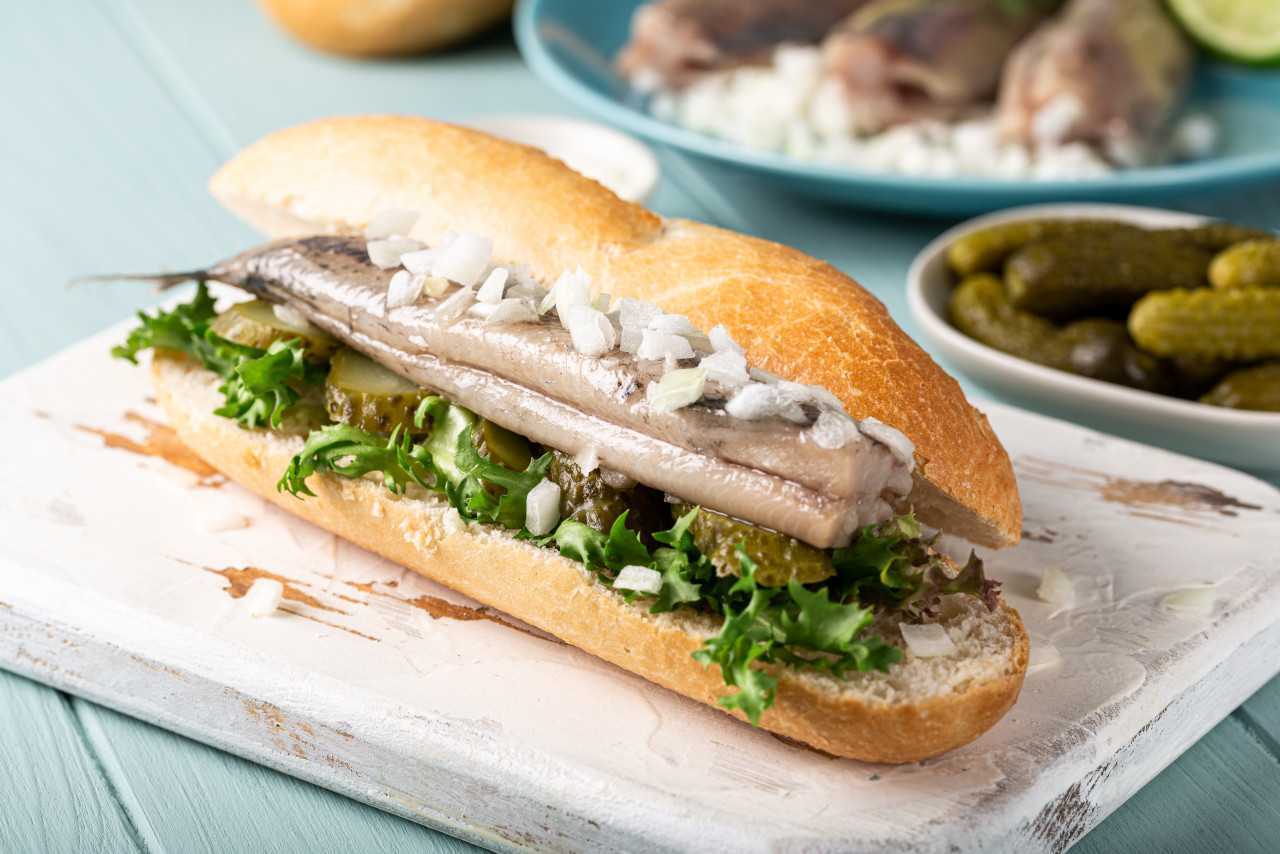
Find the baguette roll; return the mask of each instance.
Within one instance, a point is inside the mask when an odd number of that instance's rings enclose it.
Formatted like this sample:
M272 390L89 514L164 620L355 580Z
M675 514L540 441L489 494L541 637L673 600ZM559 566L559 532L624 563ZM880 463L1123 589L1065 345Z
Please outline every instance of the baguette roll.
M969 405L957 383L893 322L881 302L836 268L788 247L687 220L660 218L537 150L460 127L404 116L363 116L324 120L279 131L248 147L219 170L210 182L211 193L227 208L272 238L322 233L359 234L382 209L405 209L422 214L410 236L434 246L449 232L471 232L493 240L495 261L532 264L534 276L548 282L581 264L601 292L648 300L706 330L723 322L753 364L792 381L824 386L858 419L874 418L903 432L915 444L914 486L898 509L912 507L923 523L988 547L1012 546L1020 540L1021 510L1011 463L983 414Z

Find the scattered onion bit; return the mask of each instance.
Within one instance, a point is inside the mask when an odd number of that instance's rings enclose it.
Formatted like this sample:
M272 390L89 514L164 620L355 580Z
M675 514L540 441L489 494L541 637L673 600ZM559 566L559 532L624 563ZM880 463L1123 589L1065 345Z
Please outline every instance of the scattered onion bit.
M1075 599L1075 592L1072 582L1061 570L1054 567L1045 567L1041 582L1037 590L1037 595L1041 600L1053 604L1065 606L1073 606Z
M269 578L262 577L255 579L243 598L243 603L252 618L262 618L276 611L283 599L284 587L280 581Z
M943 626L937 623L919 624L900 623L899 628L909 651L918 657L933 657L954 655L958 651L954 643L947 634Z
M1163 597L1160 602L1160 607L1169 610L1186 613L1205 614L1211 613L1217 598L1216 588L1212 587L1197 587L1177 590Z

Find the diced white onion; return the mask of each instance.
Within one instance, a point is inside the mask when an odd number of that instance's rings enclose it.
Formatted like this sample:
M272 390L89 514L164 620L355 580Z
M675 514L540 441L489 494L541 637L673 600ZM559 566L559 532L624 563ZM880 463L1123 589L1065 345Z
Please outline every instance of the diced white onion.
M487 267L492 253L493 245L491 241L470 233L461 233L443 249L441 254L432 264L431 275L440 276L467 287L476 284Z
M668 372L656 383L650 384L647 391L650 403L656 409L670 411L690 405L700 398L704 390L706 371L700 368L688 368Z
M649 568L636 565L627 565L620 570L613 584L615 588L656 595L662 590L662 576L660 572Z
M946 632L943 626L937 623L919 624L900 623L899 627L909 651L918 657L929 657L956 655L957 648Z
M539 317L531 301L526 299L511 298L502 300L485 319L485 326L492 326L528 322L536 322Z
M436 261L442 254L442 250L438 248L431 248L406 253L400 256L400 263L413 274L424 276L430 275L432 268Z
M612 325L604 314L588 305L569 305L557 307L562 321L569 330L575 349L584 356L597 357L612 350L616 345L616 334Z
M862 439L862 434L855 420L844 414L827 410L820 413L817 419L805 435L820 447L829 450L837 450Z
M384 209L375 215L374 219L364 232L365 237L370 240L386 239L398 235L407 236L420 216L417 212L395 209Z
M262 618L274 612L279 606L283 598L284 586L280 581L271 578L259 577L253 582L243 598L243 604L248 610L251 617Z
M386 304L388 309L410 305L417 301L422 294L425 281L424 277L415 275L407 270L400 270L393 275L389 284L386 299Z
M596 470L599 465L598 453L596 447L592 445L585 445L573 458L575 463L584 474L588 474Z
M437 310L440 319L447 322L461 316L474 302L474 290L469 287L463 287L444 301Z
M654 331L671 333L679 335L691 334L696 331L688 317L683 315L669 314L664 313L651 318L647 328Z
M499 303L504 297L505 287L508 277L508 271L502 267L496 267L488 276L477 292L477 300L481 302L495 304Z
M637 354L639 348L643 340L643 332L640 330L623 328L619 337L619 346L623 351L633 355Z
M428 276L423 279L423 293L430 298L436 299L442 296L447 292L451 285L449 280L441 276Z
M580 266L574 271L565 270L552 286L538 307L539 313L544 313L554 307L558 310L570 305L591 306L590 289L591 277Z
M415 241L402 238L378 240L368 241L367 250L370 261L381 269L392 269L401 265L401 258L404 254L417 251L423 247Z
M737 390L725 407L725 411L732 417L744 420L758 420L785 415L796 407L795 402L784 392L776 386L757 382L750 382Z
M593 307L602 312L608 312L612 299L609 293L603 292L595 296L592 302Z
M1217 598L1216 590L1212 587L1199 587L1179 589L1163 597L1159 603L1161 607L1170 610L1187 613L1206 614L1211 613Z
M1075 592L1072 582L1061 570L1055 567L1047 567L1043 573L1041 582L1037 590L1037 596L1042 600L1049 603L1065 606L1073 605L1075 600Z
M872 439L883 443L889 446L900 460L907 464L909 470L914 467L914 443L900 431L873 418L866 418L859 422L859 428L862 433Z
M642 330L648 327L649 322L664 313L659 307L648 302L628 297L619 299L617 307L619 312L620 322L623 330Z
M543 536L551 532L559 521L559 510L561 491L558 483L544 479L530 490L526 498L526 513L525 526L534 536Z
M679 359L693 358L694 353L688 341L679 335L660 331L645 330L635 354L641 359L656 360L662 360L669 352Z
M1030 633L1029 638L1030 642L1028 667L1036 667L1053 663L1062 659L1057 647L1045 637Z
M745 349L737 344L733 339L723 324L718 324L711 329L708 336L713 349L716 353L727 352L734 352L740 355L745 355Z
M706 370L708 378L717 382L729 389L735 389L749 382L748 366L745 358L742 353L731 350L720 350L704 356L699 362L699 366Z
M514 298L529 299L538 303L546 297L547 291L534 281L522 281L517 278L515 284L510 284L506 290L505 297Z
M309 319L297 310L285 304L273 304L272 309L273 313L278 320L301 331L317 331Z

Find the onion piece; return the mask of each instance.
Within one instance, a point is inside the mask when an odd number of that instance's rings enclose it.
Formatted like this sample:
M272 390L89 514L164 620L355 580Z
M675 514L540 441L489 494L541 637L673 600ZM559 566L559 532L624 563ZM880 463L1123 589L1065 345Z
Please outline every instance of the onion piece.
M943 626L937 623L919 624L900 623L899 628L909 651L918 657L932 657L953 655L957 653L957 648L946 632Z
M437 259L441 257L442 250L437 248L409 252L401 255L400 262L406 269L415 274L423 276L430 275L431 270Z
M599 466L599 462L598 453L596 447L592 445L585 445L573 458L574 461L584 475L595 471Z
M556 526L560 518L559 513L561 490L557 483L545 478L531 489L526 498L526 511L525 526L534 536L543 536L550 533Z
M723 324L717 324L710 332L708 336L712 347L716 353L727 352L734 352L740 355L745 355L745 349L736 343Z
M506 283L509 275L507 270L502 267L496 267L488 276L477 292L477 300L484 303L498 304L504 297Z
M689 342L680 335L661 331L646 330L641 333L642 337L634 355L641 359L654 360L662 360L669 353L680 359L694 358L694 352Z
M667 372L657 383L651 383L646 391L651 405L658 410L671 411L690 405L701 397L705 385L706 371L700 368L687 368Z
M420 250L423 246L415 241L403 238L369 241L366 248L370 261L381 269L392 269L401 265L401 257L406 254Z
M696 331L688 317L683 315L665 314L654 316L647 325L647 329L659 332L665 332L680 335L694 334Z
M662 589L662 577L661 573L653 569L636 565L627 565L620 570L613 583L613 587L618 589L631 590L636 592L657 595Z
M1160 607L1169 610L1187 613L1206 614L1211 613L1217 598L1216 588L1212 587L1199 587L1179 589L1163 597L1160 601Z
M393 275L389 284L386 297L386 305L388 309L410 305L417 301L422 294L425 281L424 277L415 275L407 270L400 270Z
M1042 601L1063 606L1070 606L1074 604L1075 598L1075 593L1073 585L1069 578L1059 569L1055 567L1046 567L1043 573L1041 582L1037 590L1037 595Z
M616 336L612 325L604 314L589 305L568 305L558 308L562 322L570 332L574 347L581 354L590 357L597 357L612 350L616 345Z
M808 439L814 441L818 446L828 450L837 450L862 439L863 435L854 419L842 413L827 410L820 413L816 421L804 435Z
M859 428L862 433L872 439L888 446L900 460L907 464L909 472L914 466L914 458L915 444L900 431L874 418L868 417L859 422Z
M1037 667L1053 663L1061 660L1061 655L1057 647L1045 637L1037 634L1029 634L1030 643L1028 663L1028 667Z
M662 309L652 303L629 297L619 298L617 307L621 325L623 330L635 330L640 331L646 329L651 321L663 313Z
M431 271L432 276L441 276L466 287L476 284L487 267L489 263L493 248L492 242L473 234L465 232L457 235L455 239L442 248L442 253L433 263Z
M714 352L705 356L700 360L699 365L707 371L708 378L714 380L729 389L736 389L746 384L750 381L746 359L741 353L730 350L723 350Z
M531 301L526 299L511 298L503 299L485 319L485 326L492 326L526 322L536 322L539 317Z
M259 577L251 584L249 589L244 595L242 600L243 604L248 610L251 617L256 618L262 618L276 611L283 599L284 587L280 581L271 578Z
M369 226L365 229L364 236L370 240L386 239L396 236L406 236L420 217L419 213L412 211L396 209L384 209L376 214Z
M781 416L800 423L804 420L804 415L798 404L783 390L777 386L758 382L750 382L737 390L725 407L725 411L732 417L744 420L759 420Z

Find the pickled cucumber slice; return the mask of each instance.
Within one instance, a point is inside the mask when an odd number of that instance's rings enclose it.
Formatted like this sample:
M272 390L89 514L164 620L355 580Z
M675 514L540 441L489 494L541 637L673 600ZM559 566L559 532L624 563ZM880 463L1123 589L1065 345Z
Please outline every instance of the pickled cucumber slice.
M747 555L759 565L753 577L763 587L782 587L793 579L802 584L816 583L835 575L835 570L826 552L789 536L702 508L689 528L696 546L723 575L738 575L740 571L740 555L737 548L741 543ZM687 504L672 504L672 515L678 519L694 508Z
M524 472L533 458L532 445L528 439L486 419L480 419L473 428L472 440L479 453L494 462L512 471Z
M422 429L414 428L413 419L416 409L422 400L433 393L396 374L353 349L342 347L334 352L331 359L331 368L325 382L324 397L326 410L332 419L369 432L389 433L398 427L411 433L419 434L430 431L431 425L426 423Z
M1159 356L1192 356L1207 359L1225 359L1245 361L1280 357L1280 288L1248 287L1250 288L1179 290L1149 293L1135 305L1128 319L1129 332L1140 348Z
M1258 286L1280 287L1280 239L1270 238L1258 240L1248 240L1231 246L1214 257L1209 268L1209 281L1214 288L1232 288Z
M1280 362L1266 362L1233 372L1225 377L1206 394L1200 398L1200 402L1223 407L1272 412L1280 412Z
M1061 321L1128 308L1146 293L1155 290L1201 287L1207 283L1207 270L1212 255L1201 249L1151 237L1150 232L1101 234L1047 239L1023 247L1010 256L1005 266L1006 287L1010 301L1015 307L1047 318Z
M319 329L309 325L305 327L281 320L275 313L273 304L259 299L235 304L217 316L211 324L212 331L224 338L240 345L266 350L276 341L302 339L304 354L316 362L327 362L340 345L338 341Z
M947 264L960 277L986 271L996 272L1012 253L1028 244L1052 238L1074 239L1101 234L1147 234L1141 228L1125 223L1103 220L1084 220L1059 219L1055 220L1025 220L1000 224L968 234L949 245L946 251Z
M662 493L638 484L625 489L610 486L599 468L585 474L571 456L552 450L552 460L546 476L561 487L561 518L575 520L601 532L608 532L622 513L628 511L627 527L642 534L647 534L670 526Z

